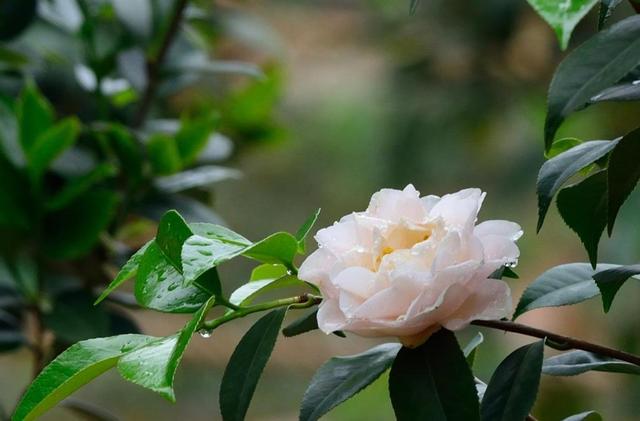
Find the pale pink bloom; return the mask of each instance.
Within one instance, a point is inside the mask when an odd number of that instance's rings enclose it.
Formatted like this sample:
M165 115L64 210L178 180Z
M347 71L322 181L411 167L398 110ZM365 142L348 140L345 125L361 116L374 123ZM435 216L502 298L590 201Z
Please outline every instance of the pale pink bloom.
M441 327L456 331L465 327L473 320L496 319L509 316L512 310L510 290L505 282L487 277L504 265L515 266L520 252L515 242L522 234L520 226L510 221L492 220L476 225L477 215L485 196L478 188L466 189L453 194L421 197L413 186L409 185L404 190L384 189L374 194L366 211L347 215L330 227L319 230L315 237L320 247L303 262L298 277L318 286L324 298L318 313L318 325L326 334L341 329L363 336L396 336L407 346L418 346Z

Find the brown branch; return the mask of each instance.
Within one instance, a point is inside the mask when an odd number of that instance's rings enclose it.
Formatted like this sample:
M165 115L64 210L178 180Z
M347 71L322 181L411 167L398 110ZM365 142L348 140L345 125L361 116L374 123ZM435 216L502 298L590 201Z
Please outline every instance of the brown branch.
M511 332L547 340L547 345L554 348L563 350L574 349L578 349L613 358L631 363L640 366L640 356L588 342L578 339L553 333L551 332L514 322L497 320L476 320L470 323L479 326Z
M157 53L154 57L150 57L147 61L146 65L147 75L147 85L140 103L139 108L133 120L133 127L138 128L143 124L149 111L157 90L162 64L175 37L178 32L183 15L189 0L177 0L172 16Z

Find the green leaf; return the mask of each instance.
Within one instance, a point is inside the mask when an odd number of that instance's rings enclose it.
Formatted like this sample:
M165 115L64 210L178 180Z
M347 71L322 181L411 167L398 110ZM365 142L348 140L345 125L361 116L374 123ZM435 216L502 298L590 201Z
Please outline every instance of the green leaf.
M26 152L29 174L33 184L38 185L42 176L51 163L66 150L74 144L80 131L80 122L74 116L61 121L40 135L33 144Z
M430 337L426 343L414 349L403 347L399 352L392 366L389 379L389 391L397 421L414 420L471 421L480 419L479 405L474 378L453 333L445 329L441 329Z
M285 337L291 337L295 336L315 330L319 329L317 321L317 315L318 311L317 309L297 319L284 328L282 332ZM337 336L343 338L347 336L341 331L334 331L333 334Z
M623 1L621 0L600 0L600 6L598 24L598 29L601 30L604 26L606 22L613 12L616 7Z
M319 368L314 375L304 395L299 417L299 421L314 421L319 419L333 408L354 396L381 376L392 364L401 346L395 343L386 343L372 348L362 353L344 357L334 357L330 359Z
M116 155L120 163L121 172L128 175L128 180L134 185L141 181L143 177L143 152L133 133L127 128L123 126L111 123L107 128L106 133L106 139Z
M18 35L26 29L36 16L36 0L3 0L0 4L0 40L6 41Z
M560 214L567 225L578 234L587 251L591 264L595 268L597 262L598 246L601 236L607 224L607 214L608 202L607 198L608 182L607 170L603 170L592 175L578 183L564 188L558 193L557 206Z
M543 164L538 174L537 185L538 204L539 214L537 230L540 231L553 197L567 180L576 174L582 169L594 163L609 153L618 144L619 140L611 141L591 141L585 142L562 153L550 159Z
M75 344L61 354L41 372L25 392L14 413L12 419L24 421L34 420L56 404L99 375L116 365L118 358L136 348L156 338L142 335L121 335L115 337L92 339Z
M519 279L518 275L512 268L505 265L503 265L492 273L489 276L490 279L499 279L506 278Z
M484 339L482 333L478 332L474 338L467 344L463 350L464 355L470 368L472 368L475 361L476 352L479 345L483 343Z
M593 411L588 411L573 415L563 419L562 421L583 421L589 419L593 421L600 421L603 419L602 418L597 412L592 410Z
M311 230L315 224L320 214L321 210L320 208L315 211L315 213L310 216L297 231L295 237L297 240L299 245L298 248L298 252L302 254L306 252L305 240Z
M258 266L253 269L249 280L252 281L274 279L287 275L287 269L284 265L280 264L274 264L266 263Z
M14 229L26 229L30 226L28 206L29 186L28 182L21 172L16 169L1 153L0 155L0 227L6 227Z
M543 360L544 340L542 340L519 348L502 361L492 376L485 392L481 407L482 421L499 421L524 420L528 415L535 401L539 385Z
M165 193L175 193L195 188L209 187L213 184L225 180L241 178L242 173L240 171L230 168L212 165L205 165L189 170L180 172L169 176L159 177L154 180L154 186L159 190Z
M28 82L25 87L17 103L16 115L18 120L20 143L25 153L28 153L39 137L53 125L54 115L52 108L48 101L42 96L33 82Z
M195 284L185 285L184 279L180 272L172 265L160 248L157 241L153 241L147 248L139 263L135 285L135 295L138 302L144 307L164 312L177 313L193 313L212 297L212 291L206 291ZM215 283L218 277L213 271L199 275L199 282L209 281Z
M415 14L416 11L420 3L420 0L411 0L410 5L410 10L409 10L411 15Z
M88 191L96 184L109 177L116 175L116 168L110 164L104 163L97 166L92 170L86 174L72 179L65 184L62 189L45 203L45 208L49 211L53 211L61 209L65 207L75 199Z
M591 98L589 102L591 104L603 102L640 101L640 85L635 81L626 83L618 84L605 89Z
M225 421L240 421L244 419L260 377L265 366L271 354L287 309L285 306L271 312L264 316L255 323L243 337L234 351L225 370L221 384L219 400L222 416Z
M632 16L595 35L579 46L566 57L558 67L551 83L548 96L548 111L545 124L545 149L549 149L557 130L568 115L585 107L593 97L605 89L615 84L637 66L640 61L640 16ZM555 4L562 4L554 1Z
M571 137L563 138L554 141L550 149L544 153L546 159L550 159L555 157L583 143L580 139L575 138Z
M103 301L109 294L118 288L126 281L132 277L137 273L141 260L147 249L155 240L151 240L133 254L120 270L115 278L102 293L94 303L96 305Z
M611 154L609 161L607 173L608 175L608 233L611 235L616 218L621 207L630 194L635 188L640 178L640 161L637 159L640 154L640 129L636 129L623 137L618 143Z
M610 310L613 300L618 291L627 280L632 276L640 274L640 264L624 266L616 267L599 272L593 275L593 278L596 282L601 294L605 313Z
M580 21L593 7L599 0L567 0L563 2L555 0L527 0L530 4L552 28L555 32L562 49L566 49L573 30Z
M514 313L514 319L526 312L537 308L561 306L575 304L591 298L599 294L599 290L592 278L596 272L615 267L617 265L602 264L598 265L595 270L587 263L572 263L554 267L546 271L529 285L522 295Z
M293 267L293 260L298 249L298 243L295 237L288 233L284 232L279 232L269 236L262 240L255 243L242 252L246 256L265 263L281 263L288 267Z
M590 371L595 371L632 374L640 375L640 366L616 359L595 354L581 350L575 350L547 358L542 365L542 373L554 376L572 376L584 373Z
M267 279L252 281L243 285L234 291L228 300L233 304L240 306L248 305L258 296L271 291L288 287L305 287L307 284L296 277L297 276L288 275L273 279Z
M167 175L175 173L181 170L183 166L175 139L173 137L163 134L155 134L148 139L147 144L147 151L154 173L160 175Z
M206 146L218 123L219 119L216 115L213 114L192 118L185 117L181 119L181 124L180 128L176 134L175 138L180 157L184 165L189 165L193 163L201 152Z
M97 242L101 233L107 228L115 212L118 200L114 192L104 189L93 189L75 199L66 208L47 214L45 221L44 249L51 257L59 259L69 259L79 257L89 251Z
M111 0L118 18L122 23L130 32L143 39L149 39L152 34L152 6L150 0L138 0L134 1L122 0Z
M185 350L195 332L214 303L215 297L211 297L193 316L183 329L174 335L158 339L143 346L124 356L118 361L117 368L123 378L129 381L158 393L171 402L175 402L175 395L173 389L174 377Z
M156 242L158 246L170 262L178 271L182 272L182 263L181 259L182 247L185 241L193 234L191 229L177 211L171 210L166 212L160 220L156 237Z
M103 307L95 307L91 304L92 296L89 292L83 289L72 289L56 295L52 301L53 306L52 310L44 315L44 323L47 328L54 332L56 339L68 343L73 343L92 338L109 336L111 334L110 329L110 318Z

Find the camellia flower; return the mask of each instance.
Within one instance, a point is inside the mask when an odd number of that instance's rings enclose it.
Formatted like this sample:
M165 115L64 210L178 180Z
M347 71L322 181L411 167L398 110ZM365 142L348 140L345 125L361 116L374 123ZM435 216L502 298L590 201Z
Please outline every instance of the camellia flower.
M327 333L343 330L364 336L397 336L405 346L418 346L441 327L457 331L477 319L497 319L509 316L512 310L511 291L506 282L488 277L503 266L515 266L520 252L515 242L523 234L520 225L509 221L491 220L476 225L477 215L485 196L478 188L467 189L441 197L423 196L410 184L404 190L384 189L374 194L366 211L347 215L330 227L322 229L315 235L319 248L306 259L299 270L299 277L318 286L324 296L317 315L319 328Z

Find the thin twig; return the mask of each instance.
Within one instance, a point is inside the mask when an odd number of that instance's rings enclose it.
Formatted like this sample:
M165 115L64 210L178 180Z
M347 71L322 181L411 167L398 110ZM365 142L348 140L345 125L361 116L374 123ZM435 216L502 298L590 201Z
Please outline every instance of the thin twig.
M189 0L177 0L170 23L164 35L157 53L154 57L150 57L147 61L146 65L147 75L147 84L137 112L133 120L133 127L138 128L143 124L149 111L157 89L159 82L160 71L164 60L175 37L178 32L183 15Z
M634 364L640 366L640 356L578 339L562 335L514 322L498 320L477 320L470 323L474 325L491 328L525 335L542 339L547 338L547 345L557 349L565 350L570 349L578 349L594 353L602 356L606 356Z

